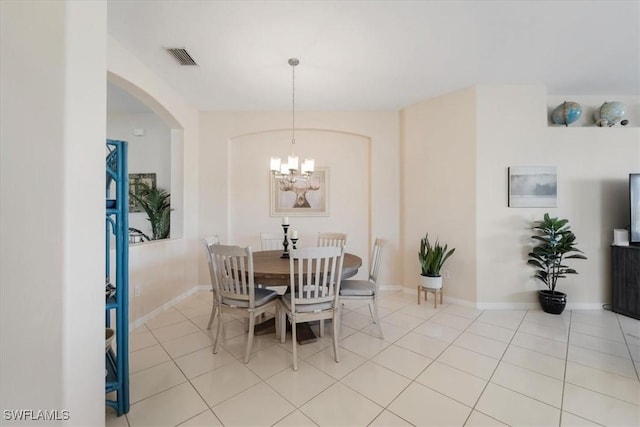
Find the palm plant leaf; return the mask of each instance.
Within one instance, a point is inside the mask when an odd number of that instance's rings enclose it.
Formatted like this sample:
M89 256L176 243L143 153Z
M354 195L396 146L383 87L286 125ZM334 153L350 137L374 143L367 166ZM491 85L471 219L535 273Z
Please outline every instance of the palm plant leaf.
M142 188L137 195L130 190L130 197L137 201L146 213L152 229L152 238L149 240L155 240L168 238L170 233L170 213L171 209L170 202L170 193L163 189L150 187L147 183L141 183L138 185Z

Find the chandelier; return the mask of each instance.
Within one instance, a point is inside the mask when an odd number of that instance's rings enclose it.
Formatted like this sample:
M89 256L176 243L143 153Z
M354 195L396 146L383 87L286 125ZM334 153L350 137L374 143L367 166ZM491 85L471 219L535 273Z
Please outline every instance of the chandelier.
M305 181L310 178L314 171L315 163L314 159L305 158L299 168L299 158L295 151L295 68L299 63L298 58L289 58L288 63L292 68L292 125L291 148L291 153L287 159L287 163L283 163L280 157L271 157L270 168L273 175L283 183L285 182L291 184L297 181Z

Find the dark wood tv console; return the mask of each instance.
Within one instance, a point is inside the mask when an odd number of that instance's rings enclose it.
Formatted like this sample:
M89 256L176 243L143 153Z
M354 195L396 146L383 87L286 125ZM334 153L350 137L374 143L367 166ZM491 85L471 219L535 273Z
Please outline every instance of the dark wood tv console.
M638 319L640 319L640 246L612 246L612 311L618 313Z

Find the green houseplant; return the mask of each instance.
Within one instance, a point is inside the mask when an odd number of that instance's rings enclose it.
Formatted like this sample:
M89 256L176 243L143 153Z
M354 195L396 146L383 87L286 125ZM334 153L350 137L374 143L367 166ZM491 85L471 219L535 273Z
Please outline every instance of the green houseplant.
M132 227L128 230L141 234L144 240L156 240L169 238L170 232L170 214L171 210L170 203L170 193L163 189L159 188L153 188L144 183L137 184L142 188L137 195L130 191L130 196L138 202L147 214L147 218L151 224L152 232L152 236L150 237L138 229Z
M432 245L429 240L428 233L421 239L420 246L420 250L418 254L419 261L421 268L421 275L420 279L423 286L428 288L437 289L442 287L442 279L440 271L446 260L455 252L455 248L448 250L448 244L441 245L438 240Z
M576 246L576 235L571 231L568 219L551 218L548 213L544 213L543 220L535 221L532 228L536 234L531 237L538 243L528 255L528 264L536 267L535 278L542 282L548 289L538 291L540 304L545 312L556 314L561 314L566 305L566 294L556 290L558 279L565 278L567 274L577 274L576 270L564 264L565 259L587 259Z

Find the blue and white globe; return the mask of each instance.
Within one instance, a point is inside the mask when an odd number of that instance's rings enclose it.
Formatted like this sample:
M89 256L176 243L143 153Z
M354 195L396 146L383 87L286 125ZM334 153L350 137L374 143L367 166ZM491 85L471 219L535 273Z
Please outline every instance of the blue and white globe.
M624 126L629 122L623 118L626 116L626 106L620 102L604 102L600 108L595 111L594 116L597 125L601 127L609 126L610 127L618 123Z
M580 104L576 102L565 101L554 109L551 114L551 119L554 124L567 126L572 123L578 120L582 113L582 108Z

